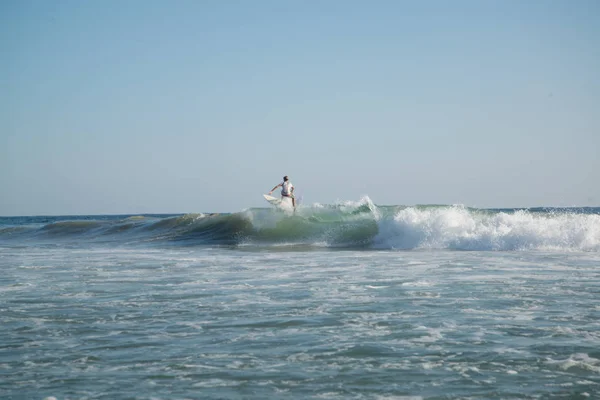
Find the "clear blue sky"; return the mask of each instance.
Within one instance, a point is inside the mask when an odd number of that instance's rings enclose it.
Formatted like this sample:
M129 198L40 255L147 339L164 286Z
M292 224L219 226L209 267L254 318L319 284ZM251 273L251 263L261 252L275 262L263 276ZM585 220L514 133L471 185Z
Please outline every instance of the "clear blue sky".
M307 203L358 200L366 194L377 204L463 204L476 207L555 206L600 205L600 4L597 0L559 1L345 1L227 1L3 0L0 7L0 215L196 212L232 212L255 206L268 206L261 196L288 174Z

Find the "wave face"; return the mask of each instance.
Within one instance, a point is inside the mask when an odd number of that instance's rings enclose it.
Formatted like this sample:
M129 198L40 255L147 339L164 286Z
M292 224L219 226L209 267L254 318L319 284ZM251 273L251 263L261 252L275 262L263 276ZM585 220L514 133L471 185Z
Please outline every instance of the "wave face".
M434 249L497 251L535 250L600 251L600 208L473 209L458 205L448 206L377 206L366 196L360 202L345 202L332 205L315 204L300 207L295 214L272 208L256 208L228 214L149 215L133 216L25 217L0 217L0 244L13 245L110 243L116 245L160 245L175 246L218 245L248 247L335 248L393 249L401 250Z

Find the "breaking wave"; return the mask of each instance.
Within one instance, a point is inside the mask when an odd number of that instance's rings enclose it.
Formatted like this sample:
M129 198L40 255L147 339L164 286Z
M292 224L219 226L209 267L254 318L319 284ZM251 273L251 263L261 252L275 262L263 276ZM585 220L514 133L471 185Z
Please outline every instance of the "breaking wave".
M268 247L272 246L387 249L409 250L416 249L436 249L498 251L537 250L600 251L600 208L475 209L458 205L438 206L377 206L366 196L358 202L344 202L331 205L314 204L300 207L295 214L272 208L254 208L235 213L217 214L60 217L0 217L0 244L43 244L66 241L75 245L84 242L110 243L120 245L158 245L179 246L214 245L256 247Z

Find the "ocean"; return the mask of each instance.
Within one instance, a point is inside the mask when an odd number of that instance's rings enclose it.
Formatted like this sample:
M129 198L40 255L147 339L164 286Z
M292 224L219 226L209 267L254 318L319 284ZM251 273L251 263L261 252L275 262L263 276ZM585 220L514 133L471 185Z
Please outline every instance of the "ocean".
M380 206L365 198L357 202L303 205L294 213L273 208L258 208L223 214L0 217L0 398L8 399L464 399L600 399L600 208L476 209L458 205Z

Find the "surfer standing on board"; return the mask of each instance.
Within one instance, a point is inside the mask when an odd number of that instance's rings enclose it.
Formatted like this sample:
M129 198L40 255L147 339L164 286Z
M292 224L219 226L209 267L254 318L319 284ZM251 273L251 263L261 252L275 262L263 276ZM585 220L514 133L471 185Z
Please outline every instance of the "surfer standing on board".
M283 182L275 186L269 193L270 194L279 187L281 187L282 188L281 193L282 198L287 197L291 198L294 209L296 208L294 193L294 186L289 180L288 176L284 176L283 178Z

